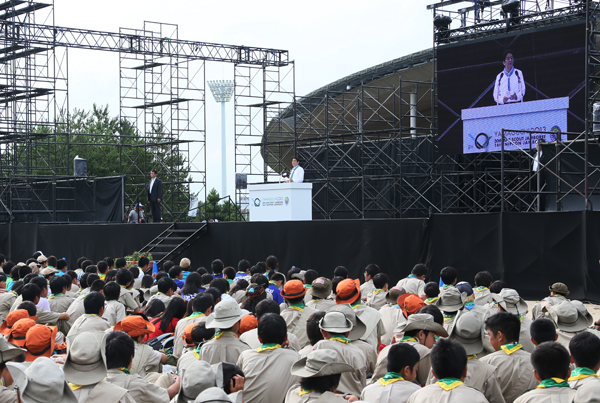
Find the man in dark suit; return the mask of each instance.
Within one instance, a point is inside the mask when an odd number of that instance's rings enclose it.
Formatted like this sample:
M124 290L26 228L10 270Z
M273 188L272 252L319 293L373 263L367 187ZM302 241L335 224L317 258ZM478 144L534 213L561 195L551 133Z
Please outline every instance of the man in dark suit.
M163 197L162 192L162 184L161 180L157 178L157 171L154 169L152 169L151 174L151 180L149 184L148 197L148 203L150 203L152 212L153 222L161 223L161 202Z

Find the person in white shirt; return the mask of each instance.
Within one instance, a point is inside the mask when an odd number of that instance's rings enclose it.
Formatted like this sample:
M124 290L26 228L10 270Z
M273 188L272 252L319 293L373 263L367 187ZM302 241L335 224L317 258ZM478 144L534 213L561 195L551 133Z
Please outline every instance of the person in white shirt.
M497 75L493 93L494 99L498 105L501 105L510 103L523 102L526 88L523 73L514 67L514 59L512 51L508 50L503 53L503 62L504 68L502 72Z
M293 168L290 174L290 178L289 178L288 182L298 183L302 183L304 179L304 170L303 168L299 166L299 161L297 157L293 157L292 160L292 164Z

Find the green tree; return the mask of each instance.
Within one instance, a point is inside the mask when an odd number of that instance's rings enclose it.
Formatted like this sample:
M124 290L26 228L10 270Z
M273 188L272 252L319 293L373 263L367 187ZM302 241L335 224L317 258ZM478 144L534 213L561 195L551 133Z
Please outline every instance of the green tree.
M234 203L233 204L229 198L222 199L214 187L209 193L205 202L200 201L199 203L197 216L200 221L215 219L219 221L243 221L245 220L238 205Z

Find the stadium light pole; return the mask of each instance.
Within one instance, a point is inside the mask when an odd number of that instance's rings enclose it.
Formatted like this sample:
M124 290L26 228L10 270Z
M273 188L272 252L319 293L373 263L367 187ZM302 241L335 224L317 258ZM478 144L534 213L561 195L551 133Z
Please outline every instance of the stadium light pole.
M227 179L226 156L226 136L225 103L229 102L233 93L234 87L234 82L230 80L212 80L207 82L215 100L215 101L221 104L221 138L222 168L222 192L221 197L227 196Z

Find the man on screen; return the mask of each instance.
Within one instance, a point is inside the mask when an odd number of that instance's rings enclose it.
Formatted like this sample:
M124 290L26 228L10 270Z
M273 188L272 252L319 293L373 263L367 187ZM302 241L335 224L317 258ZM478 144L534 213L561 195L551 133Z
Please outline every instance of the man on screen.
M525 83L523 73L514 67L514 59L512 51L508 50L503 53L503 62L504 68L502 72L496 77L493 95L497 104L505 104L509 103L522 102L525 94Z

